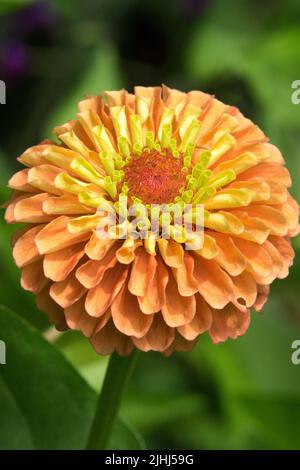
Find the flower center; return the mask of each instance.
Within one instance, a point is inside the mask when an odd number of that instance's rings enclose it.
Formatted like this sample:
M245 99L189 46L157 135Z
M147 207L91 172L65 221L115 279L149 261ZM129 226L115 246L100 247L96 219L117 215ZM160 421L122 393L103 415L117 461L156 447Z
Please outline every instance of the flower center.
M183 164L183 154L175 158L169 150L165 149L160 152L154 149L152 150L146 149L139 155L133 155L131 159L124 169L125 175L125 180L127 181L129 190L128 196L140 198L144 203L155 204L171 203L176 196L180 195L180 189L185 186L186 176L182 170Z

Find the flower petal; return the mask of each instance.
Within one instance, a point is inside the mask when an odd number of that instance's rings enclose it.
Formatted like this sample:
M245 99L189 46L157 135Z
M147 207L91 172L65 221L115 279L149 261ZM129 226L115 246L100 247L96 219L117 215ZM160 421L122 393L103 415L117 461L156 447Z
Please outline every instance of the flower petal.
M221 267L225 269L231 276L236 276L240 274L246 269L247 263L243 255L237 248L229 235L227 235L215 232L209 232L211 237L216 241L218 251L218 255L215 259Z
M14 214L15 222L32 223L43 223L51 221L53 217L48 215L43 212L43 204L49 196L47 193L42 193L37 195L25 198L19 201L15 206L14 210Z
M239 336L243 335L247 330L249 326L250 322L250 314L248 309L245 313L241 311L232 304L228 304L224 309L220 310L212 309L213 319L213 323L211 328L209 331L212 341L216 344L231 338L235 339Z
M55 179L57 175L61 173L61 169L52 165L41 165L31 168L28 173L28 183L33 187L40 191L48 193L57 195L61 195L63 193L55 187Z
M64 281L66 278L76 266L81 259L85 255L84 246L84 242L79 244L75 244L53 253L46 254L44 258L44 273L46 277L56 282Z
M269 276L273 269L272 260L266 249L262 246L255 243L251 241L243 240L234 237L233 241L236 246L244 256L248 264L248 269L254 276L258 275L263 278Z
M232 278L234 286L234 296L237 303L240 303L242 300L241 306L245 305L250 308L254 303L256 299L257 295L257 284L252 276L249 272L245 271L239 275Z
M83 296L86 290L79 282L76 278L73 272L63 281L59 282L53 284L50 289L50 295L54 301L58 304L63 308L66 308L72 305Z
M28 181L28 175L29 169L23 169L13 175L10 179L8 183L9 188L19 191L23 191L27 193L34 193L38 192L38 190L30 185Z
M68 223L70 218L63 216L57 218L44 227L35 237L35 242L37 246L38 250L41 255L55 252L62 249L86 240L90 237L89 233L70 234L67 228Z
M270 236L268 240L269 240L280 254L282 258L283 264L283 266L281 270L278 275L278 278L282 279L288 276L290 266L292 265L295 254L293 249L290 243L287 239L281 237L275 236Z
M128 288L130 292L134 295L143 297L146 293L149 284L155 275L157 263L156 258L153 256L148 254L143 248L137 250L136 255L131 270L130 278L128 284Z
M45 278L43 270L43 264L42 259L23 268L21 278L21 284L22 288L28 291L32 292L36 294L42 290L48 283L49 281Z
M196 280L193 275L194 267L194 259L186 252L184 252L184 260L182 265L178 268L173 268L172 272L177 283L178 292L182 296L190 296L194 294L198 291L198 284Z
M49 292L49 286L46 286L42 291L37 294L36 301L38 309L47 314L50 320L55 326L59 331L64 331L68 329L68 327L66 323L63 309L50 297Z
M195 314L196 310L196 303L194 295L187 297L182 297L179 293L174 277L170 274L168 283L166 289L166 299L165 303L162 307L161 311L164 319L167 325L171 327L177 327L185 324L190 322L193 318Z
M114 325L112 321L109 321L99 332L90 338L90 341L97 353L105 355L110 354L115 351L122 356L127 356L132 351L134 347L131 339L126 336L118 331L118 330Z
M157 242L159 249L161 255L164 260L167 266L177 268L183 265L184 251L181 245L172 239L169 240L165 239L158 239Z
M18 267L23 267L27 265L36 261L41 258L40 254L35 243L35 238L40 231L46 226L42 225L37 225L27 230L18 237L14 245L13 250L13 255L15 262Z
M214 260L206 260L195 255L194 276L198 283L198 291L207 302L211 306L215 308L223 308L232 300L233 294L233 284L230 278L220 267Z
M196 312L194 317L191 322L179 327L178 330L181 335L188 341L192 341L196 338L202 333L210 329L212 324L212 313L210 308L206 301L198 294L194 297L196 297Z
M169 276L168 271L160 257L157 257L157 264L155 273L153 277L149 282L145 296L139 297L138 298L139 305L141 310L144 314L151 314L157 312L159 312L166 301L166 287L168 283Z
M91 289L97 286L101 281L106 271L107 270L114 267L117 263L116 252L116 246L112 246L110 250L106 254L100 261L94 260L90 260L80 266L76 271L76 276L79 281L82 285L88 289Z
M118 264L117 266L110 269L106 271L100 283L95 287L89 290L87 294L85 305L86 310L88 314L94 317L99 317L103 315L109 308L116 297L119 293L125 282L128 274L128 269L123 265Z
M137 298L130 293L125 285L114 301L111 307L113 322L118 330L128 336L133 336L139 338L143 336L148 332L153 320L153 315L144 315L139 308Z
M258 294L257 299L254 305L254 309L258 312L260 312L265 304L268 298L270 287L267 285L259 285L258 288Z
M161 352L167 349L171 345L174 340L175 336L175 330L167 326L160 314L155 314L152 324L148 332L144 337L140 338L132 338L134 345L143 351L157 351Z
M83 334L89 338L95 334L103 328L109 320L111 316L109 311L103 315L100 319L91 317L85 310L85 304L86 296L82 296L79 300L69 307L65 309L65 315L67 324L70 329L82 331Z

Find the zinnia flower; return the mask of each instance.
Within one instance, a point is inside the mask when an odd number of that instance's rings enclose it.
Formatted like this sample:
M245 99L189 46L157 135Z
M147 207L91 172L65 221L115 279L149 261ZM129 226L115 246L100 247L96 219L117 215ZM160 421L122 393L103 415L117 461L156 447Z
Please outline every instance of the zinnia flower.
M182 351L190 350L200 335L207 331L214 343L244 335L249 325L251 308L260 312L267 299L273 279L286 277L294 255L289 239L298 233L298 206L288 192L291 180L279 150L270 143L262 131L234 107L222 103L210 95L197 91L186 93L164 87L147 88L135 87L134 95L122 90L87 98L79 103L79 113L76 118L53 130L60 142L45 141L26 150L18 159L26 167L12 177L8 184L14 191L6 212L6 222L27 224L13 239L13 255L16 263L22 270L21 285L36 295L38 307L46 313L60 331L69 328L83 331L99 354L108 354L115 350L125 356L134 348L159 351L167 355L175 350ZM113 208L120 214L119 194L145 206L177 203L181 207L191 204L190 219L194 225L198 204L203 206L203 246L195 250L186 249L189 235L185 229L171 226L169 240L150 232L147 212L138 228L147 234L146 238L121 237L122 230L131 224L130 217L123 222L116 220L115 238L100 237L96 229L104 226Z

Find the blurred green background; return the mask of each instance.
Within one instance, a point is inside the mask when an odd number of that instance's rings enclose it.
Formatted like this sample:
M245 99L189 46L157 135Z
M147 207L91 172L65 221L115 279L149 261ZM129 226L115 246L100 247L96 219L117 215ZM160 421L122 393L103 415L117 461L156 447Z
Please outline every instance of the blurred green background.
M21 151L50 135L52 127L73 117L76 112L76 102L85 95L124 87L131 90L135 84L154 85L163 83L183 90L198 89L215 94L217 98L238 107L259 125L283 153L294 180L293 195L300 200L300 107L291 103L292 82L300 78L300 4L298 0L107 0L54 0L50 1L0 0L0 77L7 85L7 104L0 106L0 205L9 195L5 186L8 178L18 167L16 158ZM145 447L152 449L300 449L300 367L291 363L291 343L300 337L300 306L299 297L300 263L298 255L288 279L274 283L269 301L262 315L253 313L251 326L245 337L214 347L207 336L202 336L194 352L174 355L167 359L156 353L142 354L122 405L121 417L115 429L111 446L118 449ZM41 312L36 309L34 298L19 287L19 273L12 261L9 239L16 228L4 225L1 209L0 228L0 306L0 338L7 343L7 365L0 365L0 449L43 449L84 448L96 398L108 359L96 355L85 339L75 332L56 335ZM299 237L294 244L296 252L300 251Z

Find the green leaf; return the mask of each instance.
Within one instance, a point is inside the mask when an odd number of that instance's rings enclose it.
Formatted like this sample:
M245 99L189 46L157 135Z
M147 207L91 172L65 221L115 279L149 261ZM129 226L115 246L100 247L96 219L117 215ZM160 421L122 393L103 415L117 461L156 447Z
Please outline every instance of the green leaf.
M12 312L4 307L0 307L0 329L1 339L6 343L7 365L1 366L0 373L5 392L0 403L1 415L0 448L7 448L26 449L30 448L41 449L70 449L83 448L86 441L95 403L95 395L79 376L76 372L56 350L38 335L36 331ZM13 409L14 413L6 413L6 419L1 418L8 405ZM8 438L21 427L23 431L18 433L18 440ZM12 431L9 437L7 430L9 427Z
M49 323L46 315L38 310L35 303L35 296L21 288L20 281L20 269L17 268L13 260L12 254L12 250L10 241L13 235L21 226L15 225L8 225L3 219L4 210L0 210L0 257L1 261L0 266L0 301L10 308L16 311L24 318L36 327L42 330L49 326Z
M125 419L121 417L116 423L114 427L113 433L110 445L110 448L117 450L124 450L124 445L127 450L135 450L146 449L146 445L143 439L133 426L128 423Z
M61 334L56 342L56 346L62 353L73 365L78 371L89 385L96 391L99 391L102 385L108 361L108 356L99 356L92 347L85 337L79 331L71 331L66 334Z
M5 449L84 449L94 412L97 395L85 382L57 349L45 341L36 330L14 313L5 307L0 307L0 339L6 343L6 365L0 365L0 414L1 418L0 437L0 448ZM120 449L140 447L141 441L123 422L119 422L116 427L116 433L113 439L113 445Z

